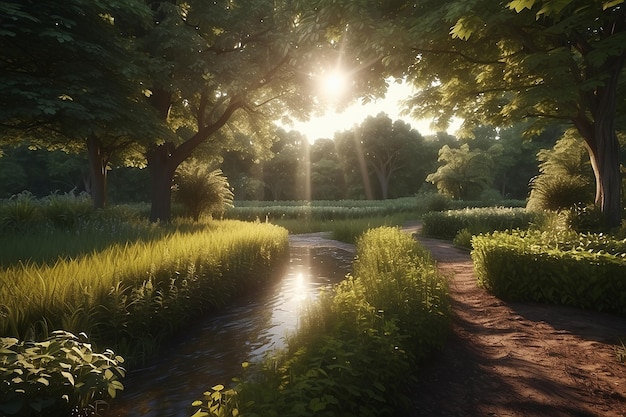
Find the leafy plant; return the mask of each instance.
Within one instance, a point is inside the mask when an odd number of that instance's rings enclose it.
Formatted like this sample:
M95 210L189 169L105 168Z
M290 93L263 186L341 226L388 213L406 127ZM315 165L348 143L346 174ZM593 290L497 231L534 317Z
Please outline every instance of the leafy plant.
M0 206L0 232L7 231L22 233L29 231L33 224L40 220L42 216L41 207L33 195L26 191L13 196L6 202Z
M120 381L125 375L125 370L121 365L124 361L122 357L116 355L110 350L99 353L93 351L85 336L78 337L66 331L55 331L50 338L42 342L21 342L13 338L0 338L0 412L5 416L68 416L70 412L81 413L88 408L96 408L108 400L116 397L118 391L124 390Z
M471 232L467 229L465 228L458 232L456 236L454 237L453 242L454 246L460 247L462 248L471 249L472 247L471 241L473 236Z
M180 165L175 176L175 197L186 209L195 221L199 220L200 216L204 213L211 215L221 213L228 207L232 206L234 195L230 189L228 181L220 169L212 170L196 161L187 161Z
M490 235L475 236L472 240L472 256L479 283L497 296L508 299L544 302L619 313L626 313L626 305L624 297L626 293L626 282L622 277L626 276L626 241L620 241L605 235L581 234L570 232L559 233L532 231L514 231L512 232L495 232Z
M461 230L465 229L474 234L510 229L527 229L536 223L541 221L541 219L545 214L541 212L536 212L528 211L522 208L491 207L489 208L477 208L457 210L451 210L444 212L434 212L428 213L422 216L423 227L422 231L425 236L432 236L447 239L453 239Z

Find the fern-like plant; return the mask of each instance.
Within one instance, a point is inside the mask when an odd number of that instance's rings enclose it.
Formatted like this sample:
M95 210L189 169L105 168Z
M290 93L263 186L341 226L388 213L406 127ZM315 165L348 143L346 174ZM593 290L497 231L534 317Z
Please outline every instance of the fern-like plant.
M220 169L213 170L197 161L190 161L182 164L178 169L175 178L175 183L174 194L177 201L182 204L190 216L197 222L202 214L212 215L223 213L226 208L232 206L234 196L231 190L227 179Z
M569 210L577 206L583 206L593 202L594 195L593 176L587 152L581 139L572 131L568 131L562 138L558 140L553 149L549 150L545 149L538 153L540 174L531 181L531 191L527 208L532 209L538 209L558 211Z

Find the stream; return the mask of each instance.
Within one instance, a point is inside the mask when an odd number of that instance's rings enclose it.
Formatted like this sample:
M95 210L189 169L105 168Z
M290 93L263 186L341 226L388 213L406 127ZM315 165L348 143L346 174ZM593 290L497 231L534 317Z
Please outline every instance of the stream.
M259 362L268 351L284 346L285 335L297 329L299 310L308 302L316 298L320 290L342 280L350 270L354 254L348 250L316 243L308 244L304 240L290 245L290 258L288 268L283 268L283 276L271 286L259 292L238 300L219 314L189 325L184 331L186 335L159 353L155 359L144 367L130 372L123 381L125 389L116 399L112 400L110 409L100 414L104 417L188 417L195 411L190 403L201 398L204 391L217 384L229 385L232 378L242 374L241 362Z

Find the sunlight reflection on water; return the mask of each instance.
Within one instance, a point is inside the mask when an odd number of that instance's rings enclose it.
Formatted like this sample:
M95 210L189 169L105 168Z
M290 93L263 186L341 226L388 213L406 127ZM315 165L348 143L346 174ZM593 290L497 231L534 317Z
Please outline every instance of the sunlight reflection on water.
M202 397L202 393L216 384L228 384L234 376L241 375L241 362L261 360L268 351L284 346L285 335L297 328L299 310L310 301L316 298L320 290L340 281L349 272L353 255L340 249L321 247L314 248L292 247L289 265L283 277L271 288L240 300L233 306L225 310L218 316L207 319L199 323L189 323L182 331L189 336L164 351L148 367L131 372L124 381L125 390L113 403L111 409L102 415L106 417L187 417L193 414L191 402Z

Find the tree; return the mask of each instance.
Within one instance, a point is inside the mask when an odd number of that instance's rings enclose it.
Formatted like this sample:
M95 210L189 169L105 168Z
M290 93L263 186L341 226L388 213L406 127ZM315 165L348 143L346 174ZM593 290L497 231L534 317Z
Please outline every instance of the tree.
M378 196L383 199L387 199L394 184L398 180L401 172L417 168L417 172L412 172L410 181L416 186L412 189L416 192L422 184L427 172L421 166L424 138L408 124L401 120L392 121L385 113L380 113L375 117L369 116L349 135L340 135L336 137L337 145L348 170L353 170L358 166L366 193L371 177L378 185ZM373 191L370 195L366 194L367 198L373 198Z
M334 18L342 28L348 27L351 42L344 48L355 48L365 62L379 58L382 68L380 74L402 76L417 87L417 92L407 103L413 114L419 117L433 117L435 124L443 129L454 114L465 119L465 130L468 134L475 125L484 124L502 127L525 120L537 121L529 129L530 135L539 131L547 124L556 121L566 122L577 128L586 145L596 178L596 199L612 227L620 222L619 147L615 131L624 127L621 108L624 104L622 71L626 52L626 11L623 0L515 0L507 2L495 2L491 0L425 0L418 2L356 2L352 0L319 0L324 4L331 3L340 17Z
M471 150L468 144L464 144L458 149L451 148L447 145L444 145L439 152L439 161L443 163L435 173L429 174L426 180L436 185L438 191L455 199L467 200L478 199L481 193L492 185L493 175L494 159L491 153L479 149ZM493 147L489 148L494 152Z
M309 146L310 164L311 199L316 200L337 200L345 198L345 187L343 170L337 154L335 142L331 139L318 139Z
M448 8L448 20L452 25L452 37L435 37L435 42L415 44L414 50L424 58L419 60L421 68L411 78L417 81L420 73L438 68L439 92L431 84L414 99L415 110L434 111L432 98L441 97L445 107L456 106L469 123L487 119L496 125L505 125L507 120L536 119L537 123L529 131L536 132L552 120L569 121L578 131L585 142L596 178L596 200L612 226L618 225L620 220L619 144L616 137L617 115L616 108L624 102L618 95L625 55L626 29L625 10L621 2L571 0L569 2L530 1L511 1L507 7L501 7L499 3L476 1L469 12L458 2ZM449 70L441 71L445 56Z
M142 70L133 47L133 34L126 32L125 22L133 21L135 26L143 26L151 12L141 0L87 1L83 0L53 1L12 0L0 2L0 125L3 129L0 140L6 144L18 144L26 140L33 146L70 152L88 152L91 177L90 191L96 207L104 206L106 199L106 173L115 159L123 162L140 154L134 145L150 132L159 131L160 122L145 100Z
M231 132L245 131L257 144L271 140L271 122L288 113L305 118L315 104L315 83L311 75L325 66L335 65L341 32L326 31L330 21L319 18L319 11L306 2L257 0L215 1L192 0L188 1L152 1L153 24L142 36L143 44L153 63L153 81L149 88L155 109L174 131L183 132L177 140L166 140L156 137L145 153L151 176L152 207L150 216L152 220L169 221L172 177L178 165L191 156L202 143L209 144L216 152L228 149ZM362 89L376 89L364 83ZM370 66L357 63L366 68Z
M266 189L269 193L268 198L275 200L285 200L308 199L306 191L307 188L309 167L308 150L308 143L305 137L298 132L294 131L287 132L283 129L278 129L276 133L277 139L271 148L274 157L263 163L263 177Z

